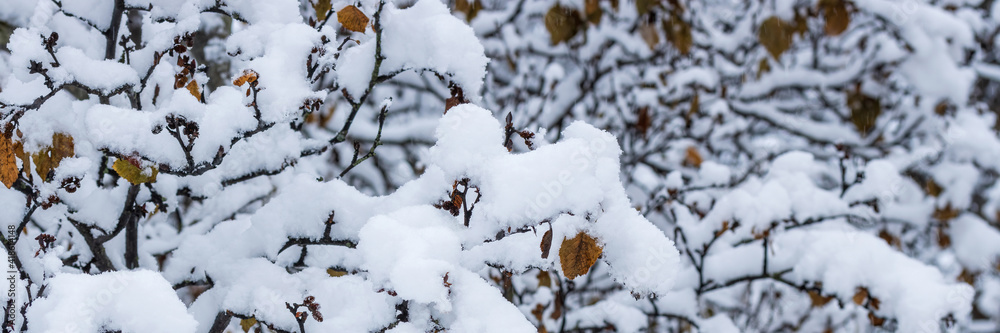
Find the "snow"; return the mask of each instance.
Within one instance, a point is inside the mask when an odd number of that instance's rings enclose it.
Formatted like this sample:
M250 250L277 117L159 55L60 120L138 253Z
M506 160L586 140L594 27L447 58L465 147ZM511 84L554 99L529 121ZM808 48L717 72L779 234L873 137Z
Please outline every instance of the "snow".
M197 324L174 293L170 285L156 272L142 270L127 272L111 272L98 275L76 274L61 274L49 279L44 297L35 301L28 311L27 316L30 330L34 332L94 332L103 329L127 332L194 332Z

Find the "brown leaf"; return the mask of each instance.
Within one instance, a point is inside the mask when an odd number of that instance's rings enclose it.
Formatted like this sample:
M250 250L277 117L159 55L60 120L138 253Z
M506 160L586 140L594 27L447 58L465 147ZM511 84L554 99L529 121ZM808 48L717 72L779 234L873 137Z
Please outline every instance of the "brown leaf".
M257 320L253 317L242 319L241 318L240 325L241 329L245 332L248 332L253 326L257 324Z
M756 75L756 77L758 80L765 74L771 71L771 67L767 58L765 57L766 58L762 58L758 64L758 71Z
M853 301L856 305L862 305L864 302L868 297L868 290L864 287L858 287L855 294L852 299Z
M644 15L650 11L650 10L659 5L662 0L635 0L637 12L640 16Z
M557 4L548 11L545 17L545 24L546 28L550 34L551 44L556 45L562 42L568 41L585 28L585 23L581 17L581 14L575 9L561 6Z
M339 23L347 29L356 32L365 32L369 19L361 10L354 6L349 5L337 12L337 18Z
M663 28L666 33L666 39L683 55L689 54L693 41L690 25L675 13L671 12L667 20L663 20Z
M880 317L876 316L873 312L869 312L868 317L870 321L873 326L881 326L885 323L885 318Z
M550 274L546 271L539 271L537 278L539 282L538 283L538 287L542 287L543 286L551 288L552 286L552 282Z
M339 277L347 275L346 271L339 270L331 268L328 268L326 271L330 277Z
M645 106L638 109L638 117L635 126L636 131L641 134L643 138L646 138L649 129L652 125L652 118L650 112L649 107Z
M696 92L695 92L691 100L689 109L685 116L686 116L687 119L690 119L700 111L700 95Z
M939 196L943 189L933 180L933 178L928 177L924 187L926 193L931 196L935 197Z
M541 252L541 257L546 260L548 256L551 249L552 241L552 236L553 232L551 228L543 234L542 240L540 244Z
M118 159L113 163L113 168L119 175L127 180L132 184L139 184L155 182L157 177L158 171L155 167L150 167L148 172L146 169L142 169L125 159Z
M544 305L539 303L535 307L531 312L538 322L541 324L544 313L545 307Z
M44 148L33 155L35 162L36 171L43 179L47 179L49 172L58 167L62 159L74 156L74 142L71 136L61 133L55 133L52 137L52 146Z
M832 300L835 296L824 296L817 291L811 290L808 293L812 303L812 307L823 307Z
M312 6L316 14L318 20L321 21L325 20L328 12L332 9L331 0L316 0L312 2Z
M686 166L692 167L699 168L703 160L698 150L695 146L691 146L687 148L684 162L682 163Z
M847 99L847 105L851 111L851 120L860 134L864 137L871 132L875 127L877 119L881 113L881 108L880 99L866 95L857 90L853 92L848 92Z
M236 86L241 86L245 83L252 83L256 81L258 77L258 75L255 71L247 69L242 72L242 75L235 79L234 78L233 84Z
M579 276L586 274L599 257L603 250L597 243L595 239L586 233L581 231L576 236L571 239L564 238L559 251L561 266L565 276L569 279L573 279Z
M830 36L836 36L846 31L850 21L850 14L848 11L845 0L821 0L818 5L823 11L825 21L825 33Z
M7 188L11 188L17 179L18 173L18 168L15 159L15 154L11 137L10 137L5 133L0 133L0 180Z
M782 54L790 48L792 41L794 30L793 26L776 16L773 16L763 21L759 28L758 37L760 42L774 59L778 60Z
M191 80L186 86L186 88L190 93L193 96L197 99L201 101L202 97L198 84L195 80Z
M597 25L601 22L602 12L599 3L600 0L585 0L585 8L584 12L588 21L593 25Z
M639 29L640 35L647 45L651 50L655 48L659 43L660 38L657 30L655 24L650 24L645 22L640 25Z
M481 0L476 0L471 3L467 0L456 0L455 5L455 11L464 13L467 22L473 20L477 16L478 12L482 9L482 5Z
M892 234L886 229L882 228L878 233L878 237L886 241L889 245L899 249L901 245L901 242L899 238Z
M961 212L953 207L950 202L943 207L936 207L932 215L933 218L942 222L947 222L959 216Z

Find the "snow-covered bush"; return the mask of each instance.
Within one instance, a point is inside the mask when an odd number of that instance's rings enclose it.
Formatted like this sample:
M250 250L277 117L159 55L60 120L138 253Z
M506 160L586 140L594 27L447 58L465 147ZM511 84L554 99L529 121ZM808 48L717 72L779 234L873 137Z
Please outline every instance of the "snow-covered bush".
M395 0L4 0L0 10L0 104L0 218L15 289L5 300L5 331L223 332L228 331L550 332L995 331L1000 323L1000 145L997 134L1000 61L994 49L1000 27L1000 4L977 0Z

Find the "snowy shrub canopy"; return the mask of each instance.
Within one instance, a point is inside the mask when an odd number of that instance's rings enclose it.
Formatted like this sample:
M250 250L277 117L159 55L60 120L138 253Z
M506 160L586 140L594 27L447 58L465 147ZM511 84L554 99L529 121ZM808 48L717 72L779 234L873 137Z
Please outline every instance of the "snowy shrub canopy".
M0 222L11 289L2 295L4 332L640 332L956 332L1000 330L1000 70L994 44L1000 34L1000 4L982 0L360 0L6 0L0 6Z

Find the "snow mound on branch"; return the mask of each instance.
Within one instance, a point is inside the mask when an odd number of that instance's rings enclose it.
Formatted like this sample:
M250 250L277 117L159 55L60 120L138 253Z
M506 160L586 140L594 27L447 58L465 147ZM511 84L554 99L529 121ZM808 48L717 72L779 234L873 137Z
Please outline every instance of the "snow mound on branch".
M104 330L117 330L127 333L131 332L140 333L174 333L195 332L197 323L177 297L171 285L156 272L141 270L126 272L111 272L98 275L76 274L62 274L49 279L45 297L34 302L27 312L29 330L33 332L96 332Z

